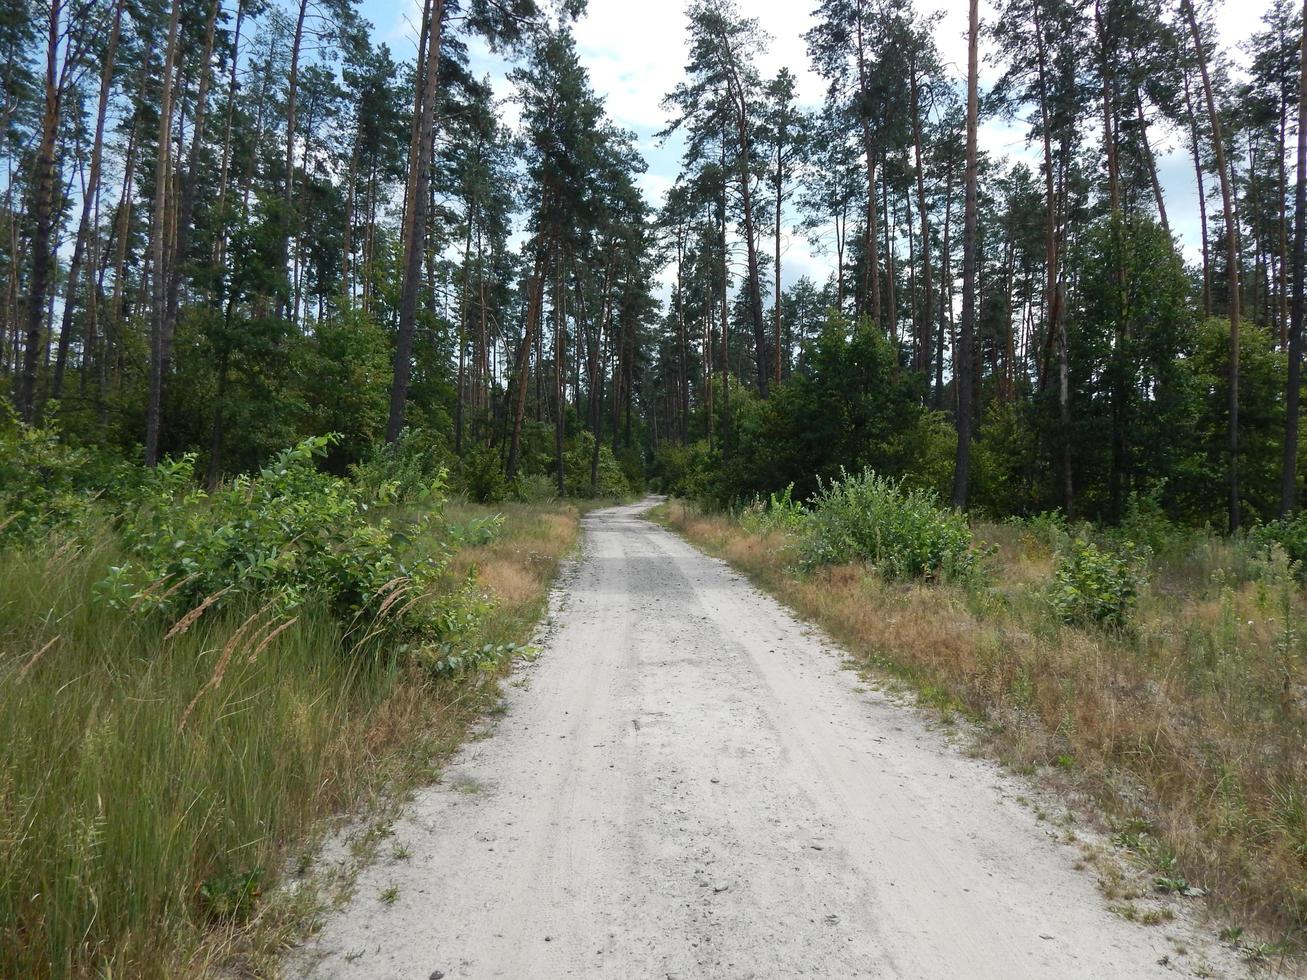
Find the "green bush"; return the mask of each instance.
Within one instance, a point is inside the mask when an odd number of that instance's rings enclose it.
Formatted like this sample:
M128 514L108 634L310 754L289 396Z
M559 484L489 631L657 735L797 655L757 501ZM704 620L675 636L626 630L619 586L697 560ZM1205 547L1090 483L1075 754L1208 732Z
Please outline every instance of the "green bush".
M1063 621L1075 625L1095 624L1118 629L1126 626L1135 600L1144 583L1143 566L1146 555L1129 542L1114 550L1103 549L1081 537L1075 537L1059 552L1051 599Z
M68 444L56 427L35 428L19 423L7 405L0 402L0 545L31 543L53 530L78 530L86 525L99 500L106 497L118 506L131 505L140 491L153 480L151 472L112 455Z
M378 501L402 503L422 503L440 498L445 487L447 455L442 438L420 429L407 428L394 443L379 442L369 450L362 461L350 467L350 476L362 494Z
M465 453L455 468L453 484L454 489L464 494L471 500L482 503L496 503L502 501L509 493L509 486L503 471L503 464L496 451L488 447L479 446Z
M569 497L621 497L630 493L632 485L623 469L607 444L600 444L595 486L591 487L591 466L594 450L594 435L588 432L579 432L564 455L564 470L567 492Z
M1295 515L1259 525L1251 531L1250 536L1255 544L1264 548L1269 548L1273 545L1278 545L1288 557L1290 561L1298 563L1300 572L1307 564L1307 513L1300 512Z
M1061 511L1051 510L1037 513L1025 518L1014 517L1008 519L1007 523L1024 530L1032 542L1051 551L1060 551L1070 539L1071 533L1066 517Z
M439 544L425 547L421 558L405 560L411 536L427 531L433 518L429 510L403 528L369 513L373 500L349 482L317 470L314 459L324 454L331 437L316 437L284 451L255 477L243 476L209 496L188 481L189 458L159 467L153 495L123 520L123 539L128 558L97 585L97 596L113 605L155 609L175 616L202 605L227 605L244 597L255 602L275 604L284 613L293 612L312 600L323 602L337 620L370 636L439 638L457 627L456 603L437 602L430 593L447 554Z
M974 548L970 530L962 514L942 507L932 493L918 489L905 489L902 483L866 470L856 475L843 472L840 479L830 484L822 484L812 503L812 513L804 546L804 562L808 567L862 560L870 561L885 577L899 579L939 579L965 576L977 568L979 556Z
M542 473L527 475L520 475L514 482L512 490L513 497L521 503L548 503L557 500L558 492L556 476L552 476Z
M747 529L753 532L766 531L799 531L805 526L808 514L801 502L792 499L793 486L792 482L780 494L772 493L765 501L760 497L756 498L742 509L739 516L740 523Z

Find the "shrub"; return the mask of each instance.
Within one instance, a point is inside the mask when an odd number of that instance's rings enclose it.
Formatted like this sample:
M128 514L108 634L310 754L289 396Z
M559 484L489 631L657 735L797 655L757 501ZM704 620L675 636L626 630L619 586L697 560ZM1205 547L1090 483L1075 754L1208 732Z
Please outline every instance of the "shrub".
M921 489L905 489L902 483L879 475L869 469L856 476L843 471L840 480L822 486L813 501L809 529L804 546L804 561L808 567L862 560L870 561L886 577L903 579L918 578L937 579L964 576L977 568L979 555L974 548L970 530L962 514L940 506L935 495Z
M379 443L372 447L362 461L350 467L350 476L362 494L382 502L421 503L439 499L445 486L447 454L442 439L424 430L407 428L394 443Z
M1118 536L1122 541L1135 542L1146 547L1156 555L1182 539L1182 533L1168 517L1162 504L1165 481L1157 481L1148 491L1132 491L1127 498L1125 515L1120 526Z
M129 464L119 457L67 444L56 427L35 428L19 423L8 406L0 403L0 545L31 543L53 530L79 530L86 525L96 503L102 496L130 505L143 486L154 479L150 471Z
M1052 594L1053 604L1064 621L1074 625L1096 624L1120 629L1126 625L1135 600L1144 583L1142 568L1146 555L1129 542L1114 550L1105 550L1080 537L1075 537L1059 553Z
M1025 518L1013 517L1007 522L1024 530L1032 542L1051 551L1060 551L1070 539L1070 529L1064 514L1056 509L1037 513Z
M182 478L191 459L161 466L153 496L124 520L123 537L129 559L98 584L98 596L114 605L151 608L174 615L201 606L225 605L242 597L275 604L288 614L311 600L323 601L338 621L363 627L369 636L446 636L455 620L428 595L447 556L439 544L414 562L403 559L411 535L427 530L432 515L428 512L401 528L388 519L371 520L369 498L349 482L319 471L313 461L324 453L332 437L315 437L281 453L255 477L243 476L209 496Z
M513 483L512 494L515 499L524 503L549 503L558 499L558 491L556 477L541 473L527 475L520 475Z
M1300 512L1292 516L1280 519L1260 525L1253 529L1250 536L1254 543L1260 547L1269 549L1273 545L1278 545L1291 561L1299 564L1299 575L1307 564L1307 513Z
M477 447L464 454L454 471L454 488L463 493L471 500L482 503L496 503L502 501L510 490L503 472L503 465L497 453L489 447Z
M793 486L792 482L779 495L773 492L765 501L760 497L756 498L742 509L740 515L740 523L747 529L754 532L765 531L799 531L805 524L808 514L801 502L792 499Z
M600 443L595 485L591 486L591 467L594 451L594 435L588 432L579 432L564 457L564 473L568 496L585 498L592 497L621 497L630 493L632 485L623 469L607 444Z

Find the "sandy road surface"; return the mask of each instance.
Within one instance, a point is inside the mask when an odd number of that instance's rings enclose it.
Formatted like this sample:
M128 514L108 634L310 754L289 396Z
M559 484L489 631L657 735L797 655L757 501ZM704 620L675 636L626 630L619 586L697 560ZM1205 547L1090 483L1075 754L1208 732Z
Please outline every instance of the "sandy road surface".
M1072 870L1075 851L1052 840L997 769L952 750L910 709L860 689L829 644L728 568L640 518L638 506L596 512L586 519L583 557L564 579L539 659L521 668L493 735L467 744L440 784L421 793L395 831L409 858L382 857L363 872L351 902L330 920L305 959L312 976L324 978L681 978L899 977L912 978L1131 978L1184 976L1203 956L1178 957L1166 929L1133 925L1110 913L1088 874ZM388 906L378 896L393 885L399 896Z

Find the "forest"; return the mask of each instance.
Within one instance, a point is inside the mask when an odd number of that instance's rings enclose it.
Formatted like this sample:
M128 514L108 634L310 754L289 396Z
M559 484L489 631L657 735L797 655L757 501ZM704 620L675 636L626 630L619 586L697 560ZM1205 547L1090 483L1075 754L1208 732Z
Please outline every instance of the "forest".
M650 139L620 125L577 37L587 0L413 0L411 55L397 54L368 19L372 0L0 0L0 730L19 734L0 748L0 974L30 977L272 975L340 883L278 889L308 867L325 819L364 812L356 852L375 856L403 794L428 782L499 697L594 509L651 492L669 497L652 518L733 565L850 647L859 666L914 686L926 707L982 726L987 751L1023 774L1051 771L1106 812L1112 846L1144 862L1157 887L1102 886L1123 919L1162 915L1148 896L1202 897L1232 917L1222 941L1260 963L1307 946L1307 717L1301 397L1307 245L1307 7L1269 0L1239 47L1223 43L1211 0L999 0L968 4L965 65L948 58L957 23L905 0L810 0L804 65L766 71L775 42L747 0L690 0L661 130ZM670 150L676 167L664 186L648 160ZM820 99L801 98L801 71L821 80ZM985 128L1019 134L1004 152Z
M804 41L828 93L820 105L800 105L789 69L764 78L756 64L770 39L739 5L701 2L689 10L685 78L664 96L668 137L685 146L680 173L661 203L642 195L637 141L608 118L569 33L579 4L545 9L528 0L425 4L416 63L398 63L349 0L14 3L5 15L2 372L23 425L58 428L62 440L146 464L188 453L210 487L308 436L338 433L326 465L341 474L378 446L406 439L451 466L456 481L484 499L546 485L573 495L648 482L730 503L794 485L802 497L843 467L871 466L993 515L1062 512L1115 523L1135 496L1156 501L1175 521L1238 528L1291 513L1299 493L1300 187L1301 11L1276 0L1247 43L1247 70L1216 42L1210 12L1191 2L1005 2L975 40L998 79L968 105L966 79L941 61L933 21L905 2L826 0ZM1198 196L1202 262L1188 260L1171 228L1154 146L1173 139L1189 149ZM968 150L968 119L1019 123L1039 165ZM783 238L802 233L831 263L827 280L784 283ZM469 44L507 57L517 125L509 128L490 81L470 69Z

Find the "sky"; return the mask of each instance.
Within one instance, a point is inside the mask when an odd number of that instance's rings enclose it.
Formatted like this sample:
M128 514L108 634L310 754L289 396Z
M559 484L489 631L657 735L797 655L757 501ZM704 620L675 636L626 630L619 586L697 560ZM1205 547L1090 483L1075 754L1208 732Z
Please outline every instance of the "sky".
M660 101L682 77L687 57L685 10L689 0L589 0L587 13L574 27L580 58L588 70L594 90L604 98L610 118L635 133L648 168L640 183L649 202L657 207L679 171L681 146L675 138L662 145L656 135L668 122ZM738 0L741 11L756 19L772 40L758 67L766 78L786 65L797 77L800 104L814 107L823 100L824 83L810 70L803 35L813 23L811 12L817 0ZM1150 129L1171 225L1189 259L1196 260L1200 247L1197 193L1188 149L1179 134L1159 125ZM374 25L374 39L388 43L396 57L413 58L422 0L362 0L363 13ZM966 71L966 0L915 0L921 15L938 15L935 39L949 74L960 79ZM1257 27L1269 0L1216 0L1214 15L1222 49L1238 63L1247 61L1238 48ZM783 238L782 277L786 286L803 274L820 283L827 279L834 257L816 252L803 235L791 232ZM1026 142L1023 122L983 121L978 138L982 151L1038 164L1036 155ZM511 93L505 77L508 66L479 45L471 45L473 71L489 76L499 96ZM982 38L980 84L983 89L1001 74L1002 67L989 61ZM981 0L981 24L994 19L994 5ZM515 112L506 104L504 117L512 122Z

